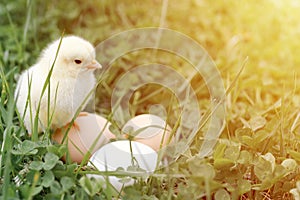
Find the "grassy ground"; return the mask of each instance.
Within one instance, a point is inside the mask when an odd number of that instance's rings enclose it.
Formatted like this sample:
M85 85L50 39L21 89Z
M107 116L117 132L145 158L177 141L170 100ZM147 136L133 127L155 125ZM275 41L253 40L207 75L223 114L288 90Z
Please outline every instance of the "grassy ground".
M298 38L300 32L299 11L300 4L296 1L255 0L250 2L231 0L226 1L218 0L161 1L157 0L135 1L57 1L51 2L23 0L7 1L0 2L0 77L1 96L0 101L0 140L1 148L0 171L0 193L2 199L71 199L108 199L115 195L125 199L279 199L293 199L292 190L295 198L299 200L300 186L296 186L300 178L298 163L300 162L299 108L300 96L299 86L300 42ZM85 171L74 163L62 163L59 159L66 150L63 145L54 145L50 140L40 138L39 142L33 142L22 127L15 111L13 96L16 80L20 72L33 64L41 51L47 43L59 37L62 33L80 35L96 45L114 34L134 28L161 27L173 29L188 35L204 47L217 65L226 88L232 87L226 98L226 126L212 155L204 159L197 157L203 138L203 130L199 131L188 150L182 154L178 160L165 170L153 175L147 184L141 181L117 194L111 188L95 187L102 183L84 178ZM96 111L106 117L111 113L110 100L117 79L131 67L147 63L161 63L173 67L187 77L192 73L190 64L180 58L163 51L156 52L154 57L152 50L143 50L125 55L114 62L110 73L98 87L96 102ZM131 102L131 115L149 112L151 105L162 104L168 111L178 107L176 100L170 104L171 92L156 85L149 84L136 91ZM191 81L202 110L208 110L210 102L209 94L200 75L196 75ZM176 112L168 114L169 125L176 126ZM248 56L248 60L243 71L234 82L243 62ZM37 162L42 165L35 166ZM154 92L161 89L160 93Z

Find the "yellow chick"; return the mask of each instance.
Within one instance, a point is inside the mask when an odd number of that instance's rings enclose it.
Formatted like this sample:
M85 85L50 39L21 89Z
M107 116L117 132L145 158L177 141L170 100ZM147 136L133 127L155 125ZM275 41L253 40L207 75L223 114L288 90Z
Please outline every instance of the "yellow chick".
M24 116L24 124L30 134L32 134L35 115L38 111L38 132L44 131L48 127L55 129L64 126L70 122L80 107L84 108L88 101L85 101L95 86L96 80L93 74L94 70L102 67L95 59L95 49L88 41L76 36L67 36L62 39L61 45L59 48L60 39L55 41L46 47L40 56L37 63L22 73L18 81L15 93L16 105L21 116ZM52 66L53 68L49 83L43 95L42 91ZM58 54L56 60L55 59L58 50Z

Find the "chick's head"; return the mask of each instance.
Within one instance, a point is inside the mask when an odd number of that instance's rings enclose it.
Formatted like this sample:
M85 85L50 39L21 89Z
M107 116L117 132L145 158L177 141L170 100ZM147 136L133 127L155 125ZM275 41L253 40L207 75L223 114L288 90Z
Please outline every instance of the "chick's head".
M95 50L93 46L87 41L79 37L75 36L68 36L63 38L60 47L59 45L60 39L51 44L44 52L44 56L48 56L50 53L50 62L48 68L54 63L55 56L58 49L58 55L55 62L53 72L58 75L66 76L77 76L81 73L92 73L96 69L101 68L101 66L96 60Z

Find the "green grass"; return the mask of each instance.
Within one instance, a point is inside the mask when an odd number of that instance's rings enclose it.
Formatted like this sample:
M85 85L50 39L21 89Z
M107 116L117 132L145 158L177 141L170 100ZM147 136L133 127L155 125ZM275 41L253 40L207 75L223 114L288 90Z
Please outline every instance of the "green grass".
M53 2L16 0L0 2L0 114L0 142L1 146L0 169L0 199L109 199L115 196L125 199L292 199L300 194L300 175L298 165L300 161L299 109L300 97L299 84L300 42L298 38L300 25L298 12L299 6L296 1L273 1L269 0L245 2L232 0L224 1L220 0L158 1L116 1L57 1ZM111 187L102 187L106 182L85 178L86 173L98 173L123 176L122 172L98 172L92 171L84 166L68 162L64 163L60 159L67 151L66 146L56 144L47 137L36 137L34 142L23 127L21 116L16 113L14 95L16 81L21 71L35 63L40 52L48 42L58 38L62 33L80 35L96 45L114 34L134 28L163 27L179 31L191 37L205 48L216 64L221 74L225 86L229 91L226 96L226 125L212 155L205 158L197 157L199 152L207 126L205 126L197 133L187 151L181 152L181 156L168 167L153 174L145 183L141 177L136 177L136 184L125 188L120 194ZM196 74L190 63L178 56L159 50L144 49L123 55L113 63L108 73L104 74L98 87L95 102L95 111L108 119L112 119L110 102L113 90L121 77L130 69L143 64L158 63L172 67L185 77L190 77L192 86L196 93L200 109L204 112L210 112L210 98L208 90L202 77ZM130 115L133 116L151 111L166 116L171 127L176 127L180 113L177 99L171 91L156 84L147 84L135 91L130 101ZM243 62L248 56L248 60L243 71L239 74ZM119 126L114 126L114 133L119 133ZM161 111L161 106L165 107L165 112Z

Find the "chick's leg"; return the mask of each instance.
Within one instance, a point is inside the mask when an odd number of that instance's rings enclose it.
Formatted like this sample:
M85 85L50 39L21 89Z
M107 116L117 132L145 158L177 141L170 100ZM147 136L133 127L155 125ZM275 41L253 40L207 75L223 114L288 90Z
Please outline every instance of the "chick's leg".
M64 127L64 128L68 128L69 127L73 128L78 131L80 131L80 127L79 126L76 122L75 120L72 124L71 126L71 123L66 124ZM88 113L86 112L80 112L78 115L78 117L83 117L88 115Z

